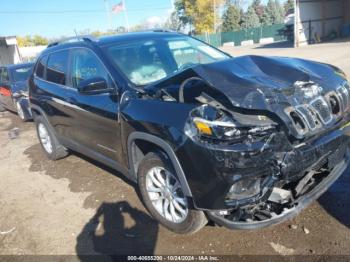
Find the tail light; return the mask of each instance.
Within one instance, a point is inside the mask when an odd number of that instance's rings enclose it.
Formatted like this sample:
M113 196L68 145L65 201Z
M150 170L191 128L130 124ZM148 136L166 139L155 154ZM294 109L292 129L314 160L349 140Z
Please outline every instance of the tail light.
M11 92L8 88L2 87L0 87L0 94L4 96L10 97L11 96Z

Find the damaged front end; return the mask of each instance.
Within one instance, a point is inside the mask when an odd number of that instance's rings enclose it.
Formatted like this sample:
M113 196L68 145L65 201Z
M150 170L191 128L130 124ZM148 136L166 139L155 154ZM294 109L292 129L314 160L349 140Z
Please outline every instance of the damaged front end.
M324 193L343 172L348 165L350 137L346 125L349 121L350 87L345 78L329 66L305 61L280 58L244 57L213 64L195 67L152 87L154 96L167 101L197 105L191 111L184 127L185 137L176 153L187 177L192 193L195 207L207 211L209 217L218 224L235 229L250 229L263 227L282 222L293 217ZM327 75L321 79L320 75Z
M285 221L298 213L316 199L341 175L348 163L349 138L346 129L337 128L327 133L301 143L297 141L291 142L277 123L263 115L245 115L220 108L223 106L217 104L216 108L206 103L192 111L185 127L185 133L191 140L193 144L186 143L185 147L198 157L193 157L195 162L208 161L209 165L203 163L204 168L197 167L203 174L214 173L222 181L213 183L217 189L206 193L216 201L211 201L205 198L206 205L211 202L211 206L207 213L212 220L221 225L238 229L249 229L267 226ZM219 208L221 205L222 209L218 211L211 211L212 207Z

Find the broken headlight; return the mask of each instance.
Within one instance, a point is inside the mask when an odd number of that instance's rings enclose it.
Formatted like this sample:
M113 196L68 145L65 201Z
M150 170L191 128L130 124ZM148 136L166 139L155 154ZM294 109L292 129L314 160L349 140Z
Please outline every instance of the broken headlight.
M252 115L246 116L248 115L236 114L235 116L231 116L228 112L218 109L208 105L203 105L191 111L189 120L186 125L185 130L186 135L192 138L200 138L201 140L214 142L215 141L230 141L228 142L239 141L252 135L265 133L269 130L272 129L275 123L266 116Z

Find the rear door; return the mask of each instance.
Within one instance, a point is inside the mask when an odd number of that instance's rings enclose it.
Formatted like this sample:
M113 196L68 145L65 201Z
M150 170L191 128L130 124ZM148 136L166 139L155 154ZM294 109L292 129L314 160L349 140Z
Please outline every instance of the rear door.
M9 109L14 110L14 105L13 105L11 89L10 85L9 72L7 68L5 67L4 67L0 69L0 100L2 105Z
M57 134L61 137L68 137L70 130L68 125L70 116L67 113L67 104L65 91L68 87L66 86L67 82L67 70L69 54L69 50L60 50L51 53L47 56L42 57L40 61L37 64L34 76L34 88L31 92L35 92L31 101L32 104L37 104L46 114L50 123L54 128Z

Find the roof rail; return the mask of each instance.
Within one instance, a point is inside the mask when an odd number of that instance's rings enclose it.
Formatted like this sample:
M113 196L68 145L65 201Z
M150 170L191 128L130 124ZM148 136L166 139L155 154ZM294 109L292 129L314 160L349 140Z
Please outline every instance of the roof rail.
M154 28L156 29L151 29L151 31L156 32L166 32L171 33L176 32L170 29L162 28Z
M95 42L98 40L94 37L89 35L86 35L82 36L75 36L61 39L61 40L50 43L49 42L48 48L51 47L66 43L79 42L83 41L86 42Z

